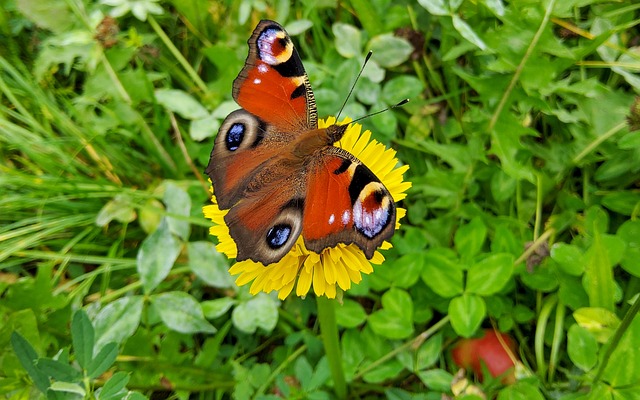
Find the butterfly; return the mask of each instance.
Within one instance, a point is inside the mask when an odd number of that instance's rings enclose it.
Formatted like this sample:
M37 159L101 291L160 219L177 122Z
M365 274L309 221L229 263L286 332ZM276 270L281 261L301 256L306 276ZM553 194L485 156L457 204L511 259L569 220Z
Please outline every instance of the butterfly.
M224 219L237 246L237 261L250 260L267 265L278 261L289 252L301 234L306 248L316 253L339 244L356 244L369 260L382 242L393 235L396 221L396 210L392 196L376 175L352 154L332 145L343 137L348 125L336 123L319 129L315 98L300 57L290 37L280 24L269 20L261 20L248 40L249 52L245 64L233 84L232 96L242 108L229 114L220 126L206 171L211 180L219 209L228 211Z

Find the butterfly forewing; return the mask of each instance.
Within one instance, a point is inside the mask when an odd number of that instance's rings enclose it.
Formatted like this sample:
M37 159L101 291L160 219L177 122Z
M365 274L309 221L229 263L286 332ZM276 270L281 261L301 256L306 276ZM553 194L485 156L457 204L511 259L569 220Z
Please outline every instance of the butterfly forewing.
M246 110L260 117L268 123L283 131L292 132L317 128L317 117L315 101L308 78L299 55L290 38L282 26L273 21L263 20L258 24L248 42L249 46L249 53L244 67L234 82L233 89L234 99Z

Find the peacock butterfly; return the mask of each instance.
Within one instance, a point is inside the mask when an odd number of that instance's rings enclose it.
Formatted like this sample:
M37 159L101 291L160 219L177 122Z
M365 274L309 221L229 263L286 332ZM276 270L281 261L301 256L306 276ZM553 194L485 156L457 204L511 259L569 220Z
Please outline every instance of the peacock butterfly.
M233 97L242 108L231 113L223 122L218 132L206 171L212 182L219 208L228 211L224 219L237 246L237 261L249 259L266 265L279 261L292 247L301 234L307 248L317 253L341 243L357 245L369 259L373 257L375 250L395 232L396 208L389 192L372 171L350 153L332 145L343 137L348 125L336 123L325 128L318 128L315 98L299 55L288 34L281 25L273 21L263 20L257 26L248 41L249 53L244 66L233 84Z

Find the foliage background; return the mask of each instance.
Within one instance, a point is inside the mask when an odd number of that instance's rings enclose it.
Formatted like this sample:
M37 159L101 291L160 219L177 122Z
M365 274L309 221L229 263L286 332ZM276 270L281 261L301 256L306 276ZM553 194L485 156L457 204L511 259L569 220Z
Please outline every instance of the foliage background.
M1 0L0 15L0 222L0 394L10 398L142 398L146 396L178 398L332 398L332 382L317 327L315 301L291 297L281 302L271 295L251 296L226 273L229 261L215 251L200 208L208 202L208 184L202 175L220 121L237 106L231 101L231 84L247 55L246 41L258 20L269 17L283 23L296 42L313 85L321 116L337 113L368 49L375 53L343 114L355 118L410 97L408 105L363 121L376 138L397 149L401 162L410 164L411 191L404 204L409 214L386 256L387 261L345 296L336 310L341 336L342 359L352 398L479 398L636 399L640 390L640 319L636 318L640 280L640 104L633 99L640 88L639 3L589 0L542 1L460 0L241 1L69 0ZM460 378L448 352L458 338L476 336L483 327L510 333L519 344L518 382L503 387L499 380L471 381L476 392L456 390Z

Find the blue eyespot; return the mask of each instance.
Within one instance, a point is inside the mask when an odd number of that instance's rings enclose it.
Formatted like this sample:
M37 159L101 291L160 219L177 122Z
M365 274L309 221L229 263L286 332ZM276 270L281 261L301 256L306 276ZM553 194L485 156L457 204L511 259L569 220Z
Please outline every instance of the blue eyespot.
M279 224L274 226L268 231L267 236L267 243L269 247L273 249L277 249L283 246L287 241L291 234L292 230L291 225Z
M228 131L226 137L226 146L229 151L234 151L238 149L243 140L245 132L245 125L241 123L234 123Z

